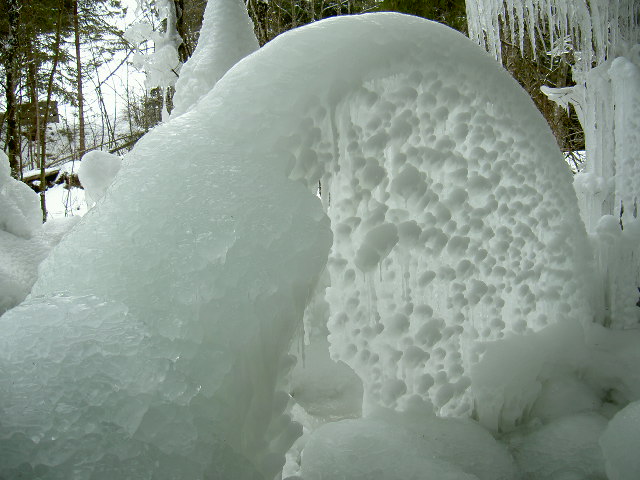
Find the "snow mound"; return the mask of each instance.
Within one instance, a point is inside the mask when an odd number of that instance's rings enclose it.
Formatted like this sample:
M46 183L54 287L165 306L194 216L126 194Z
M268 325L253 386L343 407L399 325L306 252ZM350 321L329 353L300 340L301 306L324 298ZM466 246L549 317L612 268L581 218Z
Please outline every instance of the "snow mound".
M616 414L609 423L600 439L600 445L604 454L607 475L610 480L629 480L636 479L640 470L640 459L638 455L638 445L640 445L640 401L635 401Z
M89 206L101 199L105 194L107 189L113 181L121 166L121 157L105 152L95 150L84 154L78 170L78 175L81 183L85 191L85 198Z
M605 477L604 460L598 441L607 423L606 418L594 413L565 416L560 418L527 435L512 440L511 445L517 461L524 478L532 480L571 480L600 479Z
M287 353L325 263L328 271L329 338L333 356L349 364L363 381L365 408L434 409L444 416L478 416L481 424L494 428L512 426L534 402L548 356L531 354L522 361L517 346L558 326L565 319L570 326L587 317L588 301L581 286L584 228L580 225L570 175L548 127L522 88L468 39L441 25L395 13L331 19L285 34L234 66L196 106L146 135L128 156L109 193L45 261L29 302L1 319L0 337L12 347L0 350L0 370L11 372L3 387L3 416L12 420L0 423L0 474L11 476L26 465L62 479L79 460L69 456L79 448L85 453L78 479L102 476L124 479L180 471L180 478L271 479L280 474L286 452L303 431L287 414L291 401L284 378L294 363ZM404 467L408 477L422 464L438 478L514 478L502 473L493 477L451 461L419 459ZM482 368L484 352L502 352L501 369ZM416 437L398 426L395 443L399 452ZM385 429L372 425L372 445L385 445ZM92 325L77 345L66 340L83 324ZM484 382L504 383L504 389L482 389ZM33 328L16 329L25 318L33 318ZM325 212L315 196L320 180ZM35 379L43 394L29 395ZM57 383L66 369L71 380Z
M504 446L499 444L485 429L471 421L456 419L427 418L423 415L413 415L384 412L373 417L329 423L317 429L307 442L302 454L302 466L301 477L307 480L325 480L339 478L353 480L378 479L393 480L416 479L489 480L512 480L518 476L515 464Z
M38 195L26 184L11 177L8 159L4 152L0 150L0 230L22 238L27 239L34 235L42 225L42 212L40 208L40 203Z
M49 220L43 227L39 196L26 184L11 177L8 160L4 152L0 151L0 315L24 300L36 280L39 266L50 250L75 223L75 219Z

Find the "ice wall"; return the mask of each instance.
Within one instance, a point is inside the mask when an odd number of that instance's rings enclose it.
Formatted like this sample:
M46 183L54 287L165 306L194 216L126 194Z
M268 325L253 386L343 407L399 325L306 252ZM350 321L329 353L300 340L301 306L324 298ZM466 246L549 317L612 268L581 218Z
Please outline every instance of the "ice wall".
M441 25L394 13L330 19L283 35L232 68L193 109L147 134L128 156L104 198L47 259L29 300L0 319L0 396L0 476L39 475L45 478L173 478L270 479L279 475L285 453L301 431L286 412L290 399L283 378L292 362L287 353L317 279L326 262L331 285L326 294L332 355L347 362L363 381L367 407L420 408L452 416L476 416L490 428L510 428L535 399L547 364L559 359L567 343L539 349L559 328L569 341L589 314L587 294L583 288L585 238L567 168L546 124L524 91L465 37ZM320 181L326 215L314 194Z

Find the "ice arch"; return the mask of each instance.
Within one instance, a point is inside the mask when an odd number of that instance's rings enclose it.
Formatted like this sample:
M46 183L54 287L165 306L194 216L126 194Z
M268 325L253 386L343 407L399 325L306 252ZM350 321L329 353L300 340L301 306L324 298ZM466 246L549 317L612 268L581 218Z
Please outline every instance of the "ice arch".
M444 415L478 415L488 426L513 423L531 399L547 352L529 347L527 339L584 316L587 302L579 286L582 234L575 198L553 137L525 93L493 61L461 35L438 24L394 13L323 21L282 36L231 69L193 110L152 131L130 153L110 191L47 260L30 299L0 319L0 394L0 474L66 478L172 478L269 479L277 476L286 450L300 432L289 419L282 379L291 363L286 353L328 254L330 325L334 354L349 363L365 382L368 402L398 408L431 403ZM525 348L509 343L516 354L530 357L526 372L499 368L513 354L498 341L507 336L522 338ZM328 217L312 193L321 179ZM484 361L499 364L490 370L481 368Z

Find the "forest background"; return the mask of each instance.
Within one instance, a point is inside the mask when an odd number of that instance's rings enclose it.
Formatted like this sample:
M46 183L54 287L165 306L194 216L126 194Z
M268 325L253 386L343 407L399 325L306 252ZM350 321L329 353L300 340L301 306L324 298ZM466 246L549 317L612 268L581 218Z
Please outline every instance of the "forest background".
M2 83L2 97L0 101L0 147L7 153L13 177L23 181L40 194L44 221L47 217L46 190L60 183L68 190L80 186L76 173L76 164L88 150L101 150L122 155L132 148L141 136L162 121L163 115L172 111L173 84L178 77L180 66L193 54L197 41L207 0L42 0L0 0L0 76ZM395 11L419 16L443 23L467 34L465 0L247 0L247 9L253 21L256 36L261 46L285 31L329 17L378 11ZM508 25L501 24L503 65L527 91L548 122L574 171L581 169L581 155L574 153L584 149L584 135L574 112L565 110L549 100L540 90L540 86L561 87L574 85L570 68L573 52L560 46L547 51L544 31L526 32L539 38L536 51L525 41L522 48L509 42ZM153 54L173 30L178 34L176 67L168 74L175 79L156 83L138 71L145 68L145 57ZM75 213L69 202L65 207L65 215ZM124 32L132 25L134 34Z

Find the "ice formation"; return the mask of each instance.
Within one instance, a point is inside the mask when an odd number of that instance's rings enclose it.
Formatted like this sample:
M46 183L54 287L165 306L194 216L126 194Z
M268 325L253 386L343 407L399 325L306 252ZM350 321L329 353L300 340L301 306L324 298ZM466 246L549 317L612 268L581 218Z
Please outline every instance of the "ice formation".
M600 64L619 54L621 50L640 42L640 32L637 25L640 20L640 6L636 0L576 0L569 2L562 0L467 0L466 5L470 37L483 46L498 59L501 55L500 18L508 25L512 36L522 48L528 32L543 30L548 36L549 47L557 49L565 45L575 52L581 71L591 70L592 63ZM529 40L534 44L540 41L541 35L528 35Z
M297 472L305 478L414 478L428 471L439 479L514 479L515 461L487 430L509 430L543 402L557 407L539 434L527 438L519 465L528 466L546 437L574 439L583 430L588 449L595 448L600 405L587 394L581 419L567 420L566 399L608 386L626 402L640 398L638 374L607 381L618 362L637 366L637 337L613 338L591 327L590 291L582 282L590 273L590 253L569 174L551 133L525 92L478 47L443 25L396 14L375 14L358 17L338 17L284 34L231 68L193 108L147 134L130 153L104 199L50 255L28 300L0 318L0 477L81 478L206 478L242 480L279 478L287 452L304 429L289 416L293 398L285 377L293 365L291 340L307 326L313 342L328 336L333 358L348 364L362 381L362 418L348 419L307 432ZM317 390L339 407L318 412L300 380L302 397L298 406L319 417L357 416L358 384L347 397ZM568 392L550 387L561 376L577 377L592 354L595 367ZM309 349L308 361L323 357L326 343ZM390 460L364 453L385 451L393 446ZM609 350L590 352L584 341L588 340ZM363 454L360 460L347 455L346 447ZM353 375L343 364L339 379ZM322 203L315 197L320 182Z
M121 159L119 156L100 151L92 151L85 154L82 159L78 172L79 179L85 191L85 198L88 206L91 206L105 195L107 189L113 181L121 166Z
M146 22L142 22L131 25L125 32L123 36L133 47L135 52L132 63L146 74L145 85L148 90L158 87L163 88L175 86L180 71L181 65L178 53L178 48L182 42L176 27L176 4L170 0L138 0L138 9L146 8L150 10L152 5L158 16L159 23L164 26L164 31L154 31L152 26ZM148 53L139 48L141 44L145 43L152 40L154 46L153 52Z
M242 0L210 0L211 7L206 9L203 21L203 31L210 33L201 36L194 53L183 66L176 84L176 93L174 97L174 108L173 115L180 115L189 109L202 97L211 90L217 81L236 63L259 48L258 42L255 35L252 22L247 13L247 8Z
M599 321L615 328L630 328L640 324L640 312L636 307L640 282L640 238L637 234L638 197L640 190L640 171L638 167L640 147L640 13L640 3L635 0L582 0L570 2L551 0L506 1L498 0L468 0L466 4L470 35L499 59L501 53L499 24L501 19L508 25L512 39L522 46L527 32L544 31L549 39L549 45L544 46L552 52L561 50L573 52L572 74L577 86L558 89L542 88L547 95L562 106L575 108L585 133L586 153L586 168L575 179L583 220L592 240L598 267L594 280L597 301L601 306L594 311ZM611 217L619 219L618 237L627 239L611 243L612 226ZM528 35L528 39L535 45L539 35Z

